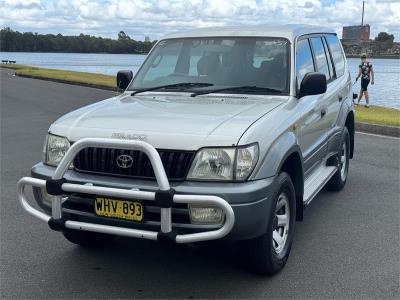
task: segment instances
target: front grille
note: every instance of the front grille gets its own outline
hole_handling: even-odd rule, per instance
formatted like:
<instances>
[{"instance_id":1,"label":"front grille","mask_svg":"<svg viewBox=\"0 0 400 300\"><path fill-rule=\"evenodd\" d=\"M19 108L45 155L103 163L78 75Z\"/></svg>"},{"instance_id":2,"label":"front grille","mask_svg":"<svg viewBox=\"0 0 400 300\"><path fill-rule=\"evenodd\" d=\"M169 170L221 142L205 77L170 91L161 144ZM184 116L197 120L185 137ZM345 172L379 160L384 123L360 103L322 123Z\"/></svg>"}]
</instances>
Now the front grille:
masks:
<instances>
[{"instance_id":1,"label":"front grille","mask_svg":"<svg viewBox=\"0 0 400 300\"><path fill-rule=\"evenodd\" d=\"M144 152L133 150L128 150L90 147L80 151L74 160L74 166L77 171L91 173L110 175L144 179L151 179L155 180L155 176L149 159ZM169 180L184 180L189 169L195 153L194 151L162 150L157 150L160 156L167 176ZM129 155L132 159L133 162L131 167L126 168L121 168L117 163L117 158L121 155Z\"/></svg>"}]
</instances>

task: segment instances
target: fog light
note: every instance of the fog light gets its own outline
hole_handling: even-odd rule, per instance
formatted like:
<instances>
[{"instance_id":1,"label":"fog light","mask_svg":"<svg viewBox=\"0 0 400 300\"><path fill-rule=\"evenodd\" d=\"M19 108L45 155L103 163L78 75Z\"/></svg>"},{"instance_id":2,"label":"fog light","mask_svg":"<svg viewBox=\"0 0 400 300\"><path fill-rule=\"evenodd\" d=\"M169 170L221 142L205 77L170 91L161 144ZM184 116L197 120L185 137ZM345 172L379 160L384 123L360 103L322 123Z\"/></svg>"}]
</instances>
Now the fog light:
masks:
<instances>
[{"instance_id":1,"label":"fog light","mask_svg":"<svg viewBox=\"0 0 400 300\"><path fill-rule=\"evenodd\" d=\"M222 209L215 207L203 207L195 205L189 205L190 217L192 225L193 224L217 224L222 223L224 215Z\"/></svg>"},{"instance_id":2,"label":"fog light","mask_svg":"<svg viewBox=\"0 0 400 300\"><path fill-rule=\"evenodd\" d=\"M47 193L45 188L42 188L41 191L42 196L43 200L44 201L46 205L52 206L52 203L55 197L56 196L53 196Z\"/></svg>"}]
</instances>

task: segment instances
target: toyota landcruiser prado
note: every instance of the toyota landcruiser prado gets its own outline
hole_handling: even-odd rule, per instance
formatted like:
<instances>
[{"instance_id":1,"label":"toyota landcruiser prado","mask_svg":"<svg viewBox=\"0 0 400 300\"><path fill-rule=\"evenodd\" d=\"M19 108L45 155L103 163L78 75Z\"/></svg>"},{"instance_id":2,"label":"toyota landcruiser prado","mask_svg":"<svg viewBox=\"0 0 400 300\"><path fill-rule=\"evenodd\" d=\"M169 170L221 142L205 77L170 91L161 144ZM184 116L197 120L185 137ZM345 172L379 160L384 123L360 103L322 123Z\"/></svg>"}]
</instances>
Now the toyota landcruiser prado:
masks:
<instances>
[{"instance_id":1,"label":"toyota landcruiser prado","mask_svg":"<svg viewBox=\"0 0 400 300\"><path fill-rule=\"evenodd\" d=\"M339 39L332 30L318 27L289 26L260 26L204 29L167 35L154 46L136 75L129 71L118 71L117 84L123 92L117 96L79 109L65 115L51 125L44 143L43 161L32 167L31 176L22 178L18 185L19 200L28 213L48 223L51 229L60 231L69 241L84 246L99 246L110 243L117 235L177 243L191 243L219 239L237 240L252 269L262 274L274 274L283 268L289 256L296 221L302 220L303 210L323 187L338 191L345 185L354 147L354 117L349 70ZM36 209L29 204L25 191L26 184L33 186L34 196L41 210Z\"/></svg>"}]
</instances>

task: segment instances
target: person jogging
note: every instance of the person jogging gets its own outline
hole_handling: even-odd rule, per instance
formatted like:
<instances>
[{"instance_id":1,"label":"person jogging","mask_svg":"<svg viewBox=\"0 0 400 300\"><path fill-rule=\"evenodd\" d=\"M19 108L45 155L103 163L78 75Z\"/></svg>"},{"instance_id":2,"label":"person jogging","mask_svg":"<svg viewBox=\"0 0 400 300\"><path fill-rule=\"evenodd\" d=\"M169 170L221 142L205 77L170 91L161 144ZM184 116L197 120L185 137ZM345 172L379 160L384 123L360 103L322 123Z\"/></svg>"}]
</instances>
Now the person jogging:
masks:
<instances>
[{"instance_id":1,"label":"person jogging","mask_svg":"<svg viewBox=\"0 0 400 300\"><path fill-rule=\"evenodd\" d=\"M367 56L364 52L361 56L361 63L359 66L359 72L357 77L355 81L356 83L361 76L361 87L360 92L358 98L358 102L355 104L357 105L359 104L361 100L363 95L365 96L366 103L365 107L367 108L370 106L369 103L369 97L367 88L371 79L371 83L373 86L374 82L374 74L373 70L372 65L371 63L367 61Z\"/></svg>"}]
</instances>

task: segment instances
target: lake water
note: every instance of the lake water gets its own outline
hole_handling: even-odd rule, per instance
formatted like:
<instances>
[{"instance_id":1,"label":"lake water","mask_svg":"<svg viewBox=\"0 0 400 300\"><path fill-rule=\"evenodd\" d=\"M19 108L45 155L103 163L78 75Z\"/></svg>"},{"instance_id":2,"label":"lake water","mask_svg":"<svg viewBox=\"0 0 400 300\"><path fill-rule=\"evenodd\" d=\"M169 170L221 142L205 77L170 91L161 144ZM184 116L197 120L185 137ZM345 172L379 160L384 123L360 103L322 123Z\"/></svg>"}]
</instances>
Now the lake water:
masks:
<instances>
[{"instance_id":1,"label":"lake water","mask_svg":"<svg viewBox=\"0 0 400 300\"><path fill-rule=\"evenodd\" d=\"M136 72L145 58L145 55L115 54L97 54L75 53L34 53L12 52L0 52L0 59L14 60L18 63L48 68L90 72L114 75L120 70L127 69ZM391 107L400 108L400 59L370 59L374 69L375 75L375 85L369 87L370 98L371 104ZM353 80L357 76L359 60L358 58L348 58L348 62ZM359 93L360 85L360 81L353 86L354 92Z\"/></svg>"}]
</instances>

